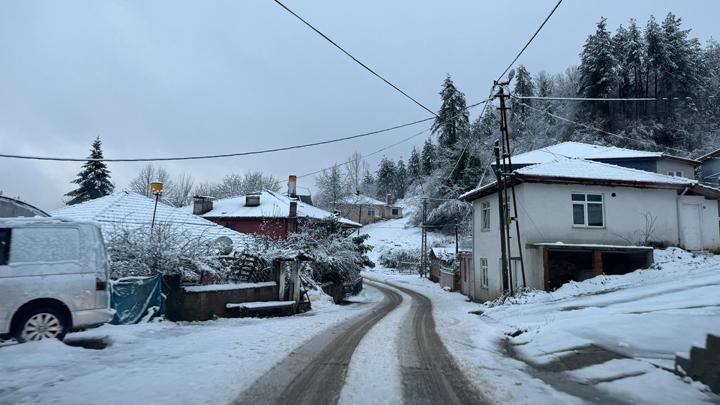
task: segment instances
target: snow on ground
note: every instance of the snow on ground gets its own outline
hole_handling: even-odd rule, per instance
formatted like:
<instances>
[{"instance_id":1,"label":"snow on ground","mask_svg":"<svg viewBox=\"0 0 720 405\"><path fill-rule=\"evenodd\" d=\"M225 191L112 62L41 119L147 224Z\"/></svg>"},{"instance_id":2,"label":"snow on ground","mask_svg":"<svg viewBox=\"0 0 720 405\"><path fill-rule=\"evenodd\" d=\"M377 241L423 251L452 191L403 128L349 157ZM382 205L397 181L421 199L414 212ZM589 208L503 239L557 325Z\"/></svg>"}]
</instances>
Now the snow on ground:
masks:
<instances>
[{"instance_id":1,"label":"snow on ground","mask_svg":"<svg viewBox=\"0 0 720 405\"><path fill-rule=\"evenodd\" d=\"M185 323L162 322L133 325L107 325L89 331L69 334L66 339L71 342L102 340L109 342L109 346L102 350L72 347L55 340L0 347L0 404L36 403L111 404L138 403L170 404L177 403L228 403L293 350L317 334L345 320L370 311L383 296L375 289L368 289L357 299L371 304L336 306L316 299L313 311L292 317L257 319L251 318Z\"/></svg>"},{"instance_id":2,"label":"snow on ground","mask_svg":"<svg viewBox=\"0 0 720 405\"><path fill-rule=\"evenodd\" d=\"M344 405L351 404L397 404L402 403L402 378L400 368L399 354L402 349L401 335L399 332L411 308L411 298L402 292L397 291L403 298L403 302L393 311L377 323L360 342L352 356L345 383L341 392L339 403Z\"/></svg>"},{"instance_id":3,"label":"snow on ground","mask_svg":"<svg viewBox=\"0 0 720 405\"><path fill-rule=\"evenodd\" d=\"M686 382L671 372L676 352L687 353L693 344L702 346L707 333L720 333L720 256L692 255L680 249L656 250L655 268L637 271L623 276L601 276L578 283L570 283L553 292L532 291L504 302L494 302L483 305L468 302L462 294L443 291L440 286L416 275L399 273L381 266L365 272L365 276L409 287L431 298L438 332L448 349L478 388L488 397L503 402L531 403L543 398L558 402L574 402L576 398L559 392L535 376L527 363L540 367L555 364L566 355L585 347L598 347L601 352L615 355L615 359L607 359L565 372L568 378L593 387L609 396L644 403L690 403L718 399L700 384ZM387 232L400 221L387 221L364 229L371 237L368 243L378 246L384 240L418 246L420 238L409 237L413 232ZM508 342L522 361L510 358L503 342ZM522 331L518 337L510 338L505 334Z\"/></svg>"}]
</instances>

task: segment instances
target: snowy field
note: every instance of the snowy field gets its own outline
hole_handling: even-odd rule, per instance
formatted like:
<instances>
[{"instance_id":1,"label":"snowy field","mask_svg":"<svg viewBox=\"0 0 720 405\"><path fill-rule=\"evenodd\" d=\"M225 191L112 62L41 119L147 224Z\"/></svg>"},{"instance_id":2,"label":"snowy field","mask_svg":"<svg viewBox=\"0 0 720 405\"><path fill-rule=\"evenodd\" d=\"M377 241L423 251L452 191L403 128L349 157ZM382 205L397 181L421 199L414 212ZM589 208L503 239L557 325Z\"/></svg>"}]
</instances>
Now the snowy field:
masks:
<instances>
[{"instance_id":1,"label":"snowy field","mask_svg":"<svg viewBox=\"0 0 720 405\"><path fill-rule=\"evenodd\" d=\"M621 276L601 276L578 283L570 283L551 293L535 291L502 303L497 302L484 305L468 302L464 295L443 291L439 285L416 275L404 274L380 267L365 272L365 276L411 288L431 298L438 331L448 349L478 388L487 396L500 402L535 403L541 398L558 403L576 403L577 397L566 394L574 389L565 379L587 386L609 397L640 403L675 403L720 402L720 398L710 393L702 384L687 382L669 371L673 368L675 352L687 355L692 345L703 346L707 333L720 334L720 256L694 255L679 249L671 248L655 252L655 267ZM388 221L365 228L371 236L369 243L378 245L380 240L391 240L396 244L419 246L420 238L410 231L407 237L388 234L386 230L401 221ZM585 351L589 347L595 351L595 361L577 365L562 363L566 356ZM556 370L558 364L565 369L552 373L541 370Z\"/></svg>"},{"instance_id":2,"label":"snowy field","mask_svg":"<svg viewBox=\"0 0 720 405\"><path fill-rule=\"evenodd\" d=\"M375 289L366 289L356 300L359 304L339 306L316 299L313 311L292 317L260 319L222 319L214 321L187 323L161 322L121 326L107 325L89 331L69 334L65 339L72 343L103 341L109 343L105 349L97 350L69 346L59 341L52 340L0 347L0 404L33 404L37 403L98 404L150 403L159 404L188 403L228 403L295 348L327 329L345 320L369 311L383 296Z\"/></svg>"}]
</instances>

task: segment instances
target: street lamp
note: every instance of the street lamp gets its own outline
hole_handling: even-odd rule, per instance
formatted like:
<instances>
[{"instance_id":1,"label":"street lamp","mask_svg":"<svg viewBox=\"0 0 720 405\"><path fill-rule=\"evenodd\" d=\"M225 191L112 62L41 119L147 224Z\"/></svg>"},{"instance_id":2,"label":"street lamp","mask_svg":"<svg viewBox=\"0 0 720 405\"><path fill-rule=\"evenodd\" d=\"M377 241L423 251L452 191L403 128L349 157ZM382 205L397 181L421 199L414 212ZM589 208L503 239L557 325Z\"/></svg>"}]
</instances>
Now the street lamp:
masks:
<instances>
[{"instance_id":1,"label":"street lamp","mask_svg":"<svg viewBox=\"0 0 720 405\"><path fill-rule=\"evenodd\" d=\"M151 234L153 230L156 214L157 206L159 199L163 191L163 183L159 181L150 183L150 192L155 195L155 202L151 226Z\"/></svg>"}]
</instances>

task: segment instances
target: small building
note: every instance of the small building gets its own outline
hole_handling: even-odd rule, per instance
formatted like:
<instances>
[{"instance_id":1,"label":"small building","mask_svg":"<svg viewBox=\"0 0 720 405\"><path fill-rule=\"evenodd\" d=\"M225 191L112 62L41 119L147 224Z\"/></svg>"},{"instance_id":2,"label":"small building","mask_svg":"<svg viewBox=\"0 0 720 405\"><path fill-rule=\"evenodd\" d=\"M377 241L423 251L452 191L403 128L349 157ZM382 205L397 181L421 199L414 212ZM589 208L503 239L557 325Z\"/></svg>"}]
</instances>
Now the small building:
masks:
<instances>
[{"instance_id":1,"label":"small building","mask_svg":"<svg viewBox=\"0 0 720 405\"><path fill-rule=\"evenodd\" d=\"M715 187L720 187L720 149L718 149L697 159L701 164L699 180L705 184Z\"/></svg>"},{"instance_id":2,"label":"small building","mask_svg":"<svg viewBox=\"0 0 720 405\"><path fill-rule=\"evenodd\" d=\"M718 204L720 190L705 186L696 181L679 176L670 176L582 159L557 158L551 161L514 170L509 180L514 186L516 199L507 203L509 217L518 218L519 236L513 223L509 228L511 237L510 273L503 275L501 271L500 218L497 183L491 183L466 193L461 198L473 204L473 262L475 286L470 297L480 300L492 300L510 288L526 287L550 291L571 280L580 281L598 274L623 274L648 265L652 262L652 245L679 246L689 250L720 249L720 234ZM523 256L524 274L519 259ZM515 204L519 212L512 211Z\"/></svg>"},{"instance_id":3,"label":"small building","mask_svg":"<svg viewBox=\"0 0 720 405\"><path fill-rule=\"evenodd\" d=\"M195 196L193 200L192 213L217 224L241 233L266 235L279 239L286 239L290 233L304 228L326 219L336 217L334 214L291 197L272 191L264 191L259 193L214 200L210 197ZM348 229L361 228L360 224L342 217L338 217L341 226Z\"/></svg>"},{"instance_id":4,"label":"small building","mask_svg":"<svg viewBox=\"0 0 720 405\"><path fill-rule=\"evenodd\" d=\"M29 204L19 200L3 196L0 196L0 218L17 217L47 217L50 215L42 210Z\"/></svg>"},{"instance_id":5,"label":"small building","mask_svg":"<svg viewBox=\"0 0 720 405\"><path fill-rule=\"evenodd\" d=\"M392 203L392 198L389 194L385 202L373 198L362 194L357 194L348 196L342 199L338 206L338 210L342 213L344 217L348 218L363 225L371 224L382 220L402 218L403 215L402 208Z\"/></svg>"},{"instance_id":6,"label":"small building","mask_svg":"<svg viewBox=\"0 0 720 405\"><path fill-rule=\"evenodd\" d=\"M456 258L455 248L447 248L435 247L430 249L429 255L430 265L430 280L436 282L440 281L441 277L441 273L443 269L450 270L454 270Z\"/></svg>"},{"instance_id":7,"label":"small building","mask_svg":"<svg viewBox=\"0 0 720 405\"><path fill-rule=\"evenodd\" d=\"M589 160L604 163L666 175L695 179L695 169L701 165L701 161L671 155L661 152L654 152L607 146L602 146L577 142L563 142L513 156L512 157L512 170L517 169L531 165L550 162L560 158L573 158Z\"/></svg>"}]
</instances>

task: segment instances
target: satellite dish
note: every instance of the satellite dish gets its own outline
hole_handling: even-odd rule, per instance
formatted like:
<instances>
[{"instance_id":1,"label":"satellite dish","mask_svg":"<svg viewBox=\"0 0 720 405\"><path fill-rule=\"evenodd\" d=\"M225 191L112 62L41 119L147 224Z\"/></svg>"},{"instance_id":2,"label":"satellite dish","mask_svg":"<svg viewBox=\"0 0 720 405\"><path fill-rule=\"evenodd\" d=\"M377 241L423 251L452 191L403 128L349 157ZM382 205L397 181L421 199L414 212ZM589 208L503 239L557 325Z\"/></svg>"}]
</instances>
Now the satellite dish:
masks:
<instances>
[{"instance_id":1,"label":"satellite dish","mask_svg":"<svg viewBox=\"0 0 720 405\"><path fill-rule=\"evenodd\" d=\"M231 253L233 249L233 244L232 239L227 236L221 236L215 240L215 243L217 247L220 254L223 255L227 255Z\"/></svg>"}]
</instances>

